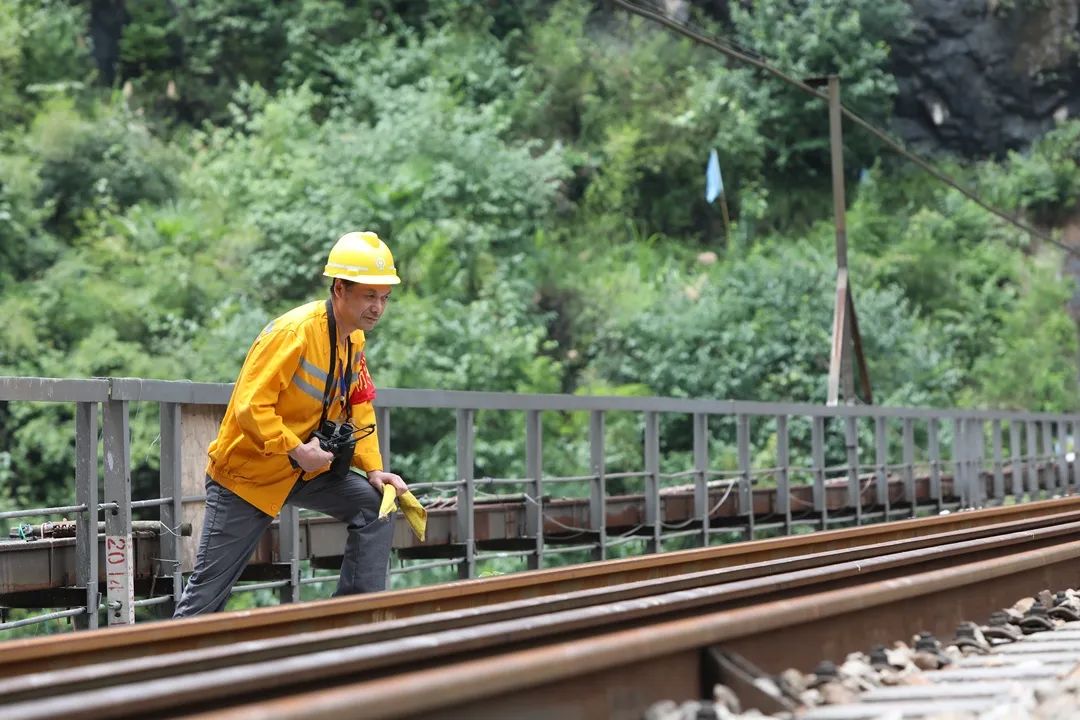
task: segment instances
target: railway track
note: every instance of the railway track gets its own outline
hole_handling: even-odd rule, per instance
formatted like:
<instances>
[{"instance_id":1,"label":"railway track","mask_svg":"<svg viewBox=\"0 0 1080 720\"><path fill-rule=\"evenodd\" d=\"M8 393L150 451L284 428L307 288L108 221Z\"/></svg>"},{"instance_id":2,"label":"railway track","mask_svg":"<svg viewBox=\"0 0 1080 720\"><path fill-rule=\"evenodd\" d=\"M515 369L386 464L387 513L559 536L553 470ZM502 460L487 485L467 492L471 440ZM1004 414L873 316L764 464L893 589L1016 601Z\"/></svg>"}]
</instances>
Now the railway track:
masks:
<instances>
[{"instance_id":1,"label":"railway track","mask_svg":"<svg viewBox=\"0 0 1080 720\"><path fill-rule=\"evenodd\" d=\"M704 571L813 555L834 550L865 548L876 544L959 530L984 528L1004 522L1029 522L1032 528L1058 522L1053 516L1080 510L1080 497L1076 497L852 528L602 562L397 591L193 618L180 622L151 623L58 636L3 642L0 657L0 677L72 667L92 662L104 662L297 633L348 627L442 611L462 610L485 605Z\"/></svg>"},{"instance_id":2,"label":"railway track","mask_svg":"<svg viewBox=\"0 0 1080 720\"><path fill-rule=\"evenodd\" d=\"M1077 584L1080 568L1080 498L632 559L391 593L4 644L0 704L22 720L47 717L86 718L212 713L216 717L507 717L528 706L540 717L636 717L656 699L701 696L703 683L725 680L715 652L720 647L772 673L925 629L944 634L961 620L979 616L1043 587Z\"/></svg>"}]
</instances>

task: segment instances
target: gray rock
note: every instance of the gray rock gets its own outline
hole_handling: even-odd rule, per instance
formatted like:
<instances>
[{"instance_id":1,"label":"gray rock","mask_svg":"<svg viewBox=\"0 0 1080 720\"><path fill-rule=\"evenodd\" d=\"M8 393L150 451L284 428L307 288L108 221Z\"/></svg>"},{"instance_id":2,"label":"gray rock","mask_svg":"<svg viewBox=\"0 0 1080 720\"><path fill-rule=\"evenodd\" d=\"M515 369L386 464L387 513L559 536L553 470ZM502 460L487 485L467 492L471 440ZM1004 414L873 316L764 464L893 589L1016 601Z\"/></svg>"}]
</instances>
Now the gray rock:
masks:
<instances>
[{"instance_id":1,"label":"gray rock","mask_svg":"<svg viewBox=\"0 0 1080 720\"><path fill-rule=\"evenodd\" d=\"M1038 3L1002 2L982 0L911 0L913 23L910 34L892 41L891 68L897 79L899 92L894 109L896 130L915 148L923 151L944 149L965 156L1005 155L1006 151L1026 148L1032 140L1054 127L1056 116L1075 117L1080 111L1080 64L1077 59L1080 0L1050 0Z\"/></svg>"}]
</instances>

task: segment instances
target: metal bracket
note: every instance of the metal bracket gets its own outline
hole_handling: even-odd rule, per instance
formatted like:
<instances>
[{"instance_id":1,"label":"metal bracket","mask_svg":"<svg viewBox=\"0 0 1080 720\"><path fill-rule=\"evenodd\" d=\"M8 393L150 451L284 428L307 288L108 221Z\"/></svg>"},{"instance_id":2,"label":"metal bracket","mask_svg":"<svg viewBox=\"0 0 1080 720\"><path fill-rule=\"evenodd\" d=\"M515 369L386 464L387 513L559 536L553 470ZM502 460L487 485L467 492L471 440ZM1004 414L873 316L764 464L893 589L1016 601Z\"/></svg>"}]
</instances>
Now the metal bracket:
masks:
<instances>
[{"instance_id":1,"label":"metal bracket","mask_svg":"<svg viewBox=\"0 0 1080 720\"><path fill-rule=\"evenodd\" d=\"M712 696L712 688L717 684L721 684L729 688L739 699L743 709L755 708L764 713L793 712L800 706L798 701L787 696L770 675L764 672L751 662L739 654L723 650L715 645L703 650L704 655L702 659L703 685L708 695Z\"/></svg>"}]
</instances>

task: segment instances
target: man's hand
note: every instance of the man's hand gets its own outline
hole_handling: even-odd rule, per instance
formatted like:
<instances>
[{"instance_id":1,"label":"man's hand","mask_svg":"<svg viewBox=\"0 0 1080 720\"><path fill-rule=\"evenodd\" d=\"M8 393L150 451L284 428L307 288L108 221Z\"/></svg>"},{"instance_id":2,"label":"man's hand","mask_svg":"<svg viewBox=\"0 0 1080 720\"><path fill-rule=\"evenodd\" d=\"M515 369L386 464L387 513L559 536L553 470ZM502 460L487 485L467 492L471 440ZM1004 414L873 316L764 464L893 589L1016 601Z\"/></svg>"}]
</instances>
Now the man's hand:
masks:
<instances>
[{"instance_id":1,"label":"man's hand","mask_svg":"<svg viewBox=\"0 0 1080 720\"><path fill-rule=\"evenodd\" d=\"M314 438L294 448L288 454L304 472L313 472L330 464L334 458L333 454L324 450L320 447L318 438Z\"/></svg>"},{"instance_id":2,"label":"man's hand","mask_svg":"<svg viewBox=\"0 0 1080 720\"><path fill-rule=\"evenodd\" d=\"M408 491L408 486L400 476L396 474L380 470L367 472L367 477L369 482L375 489L381 493L385 484L389 484L395 488L398 497Z\"/></svg>"}]
</instances>

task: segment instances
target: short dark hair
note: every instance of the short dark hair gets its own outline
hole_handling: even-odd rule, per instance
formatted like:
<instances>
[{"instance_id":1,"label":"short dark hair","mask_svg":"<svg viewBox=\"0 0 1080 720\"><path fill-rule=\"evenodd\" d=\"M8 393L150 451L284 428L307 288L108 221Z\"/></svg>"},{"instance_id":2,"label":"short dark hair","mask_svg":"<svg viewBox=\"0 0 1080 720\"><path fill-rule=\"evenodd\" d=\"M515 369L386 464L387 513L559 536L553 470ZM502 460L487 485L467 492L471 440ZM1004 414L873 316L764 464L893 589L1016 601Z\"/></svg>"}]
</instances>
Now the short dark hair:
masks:
<instances>
[{"instance_id":1,"label":"short dark hair","mask_svg":"<svg viewBox=\"0 0 1080 720\"><path fill-rule=\"evenodd\" d=\"M330 291L332 295L335 283L339 281L343 284L346 289L356 284L355 282L342 278L335 277L331 279Z\"/></svg>"}]
</instances>

